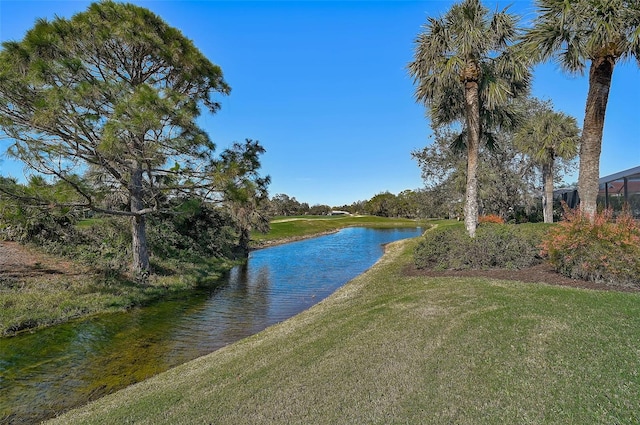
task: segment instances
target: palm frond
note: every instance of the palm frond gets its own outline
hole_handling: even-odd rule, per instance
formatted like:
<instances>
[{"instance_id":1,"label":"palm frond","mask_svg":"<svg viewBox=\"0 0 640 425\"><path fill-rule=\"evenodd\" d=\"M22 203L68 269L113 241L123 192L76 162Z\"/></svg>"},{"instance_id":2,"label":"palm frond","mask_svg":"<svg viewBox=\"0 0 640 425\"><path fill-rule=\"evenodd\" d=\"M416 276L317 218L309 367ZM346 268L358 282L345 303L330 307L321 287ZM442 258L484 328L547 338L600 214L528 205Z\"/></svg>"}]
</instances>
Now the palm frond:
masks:
<instances>
[{"instance_id":1,"label":"palm frond","mask_svg":"<svg viewBox=\"0 0 640 425\"><path fill-rule=\"evenodd\" d=\"M494 152L498 150L499 146L498 141L495 134L492 132L483 132L482 135L483 140L485 145L489 151Z\"/></svg>"},{"instance_id":2,"label":"palm frond","mask_svg":"<svg viewBox=\"0 0 640 425\"><path fill-rule=\"evenodd\" d=\"M429 18L416 40L414 60L407 66L415 85L415 99L426 106L433 127L465 123L466 119L465 98L465 81L478 85L482 129L491 129L503 126L510 127L517 121L516 113L508 110L513 107L512 99L527 94L531 79L531 55L514 45L520 34L517 25L519 18L515 15L507 13L507 9L491 14L478 0L465 0L456 4L441 18ZM466 148L466 141L463 137L451 148ZM493 143L490 136L482 139Z\"/></svg>"},{"instance_id":3,"label":"palm frond","mask_svg":"<svg viewBox=\"0 0 640 425\"><path fill-rule=\"evenodd\" d=\"M538 14L531 27L522 38L523 46L531 53L535 54L539 60L546 60L555 57L562 68L572 73L584 73L587 61L606 57L619 58L638 57L640 50L638 46L640 35L640 3L636 0L538 0Z\"/></svg>"},{"instance_id":4,"label":"palm frond","mask_svg":"<svg viewBox=\"0 0 640 425\"><path fill-rule=\"evenodd\" d=\"M450 145L450 149L457 154L463 154L467 149L467 142L466 144L467 136L467 132L468 131L464 130L454 137Z\"/></svg>"}]
</instances>

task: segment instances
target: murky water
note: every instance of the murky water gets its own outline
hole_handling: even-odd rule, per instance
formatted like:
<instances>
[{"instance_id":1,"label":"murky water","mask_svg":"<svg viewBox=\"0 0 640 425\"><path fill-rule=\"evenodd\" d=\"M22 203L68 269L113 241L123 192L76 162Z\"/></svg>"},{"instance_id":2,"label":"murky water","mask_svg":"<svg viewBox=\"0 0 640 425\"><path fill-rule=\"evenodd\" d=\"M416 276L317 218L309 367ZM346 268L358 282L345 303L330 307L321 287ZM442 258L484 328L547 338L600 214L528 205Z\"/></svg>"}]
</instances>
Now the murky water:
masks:
<instances>
[{"instance_id":1,"label":"murky water","mask_svg":"<svg viewBox=\"0 0 640 425\"><path fill-rule=\"evenodd\" d=\"M325 298L341 286L373 265L383 253L383 244L400 239L419 236L421 229L401 229L379 230L360 228L348 228L334 234L252 252L246 266L233 269L226 278L226 282L212 291L194 294L187 299L168 301L126 313L107 315L54 327L12 338L0 340L0 423L15 424L34 423L144 379L215 350L293 316Z\"/></svg>"}]
</instances>

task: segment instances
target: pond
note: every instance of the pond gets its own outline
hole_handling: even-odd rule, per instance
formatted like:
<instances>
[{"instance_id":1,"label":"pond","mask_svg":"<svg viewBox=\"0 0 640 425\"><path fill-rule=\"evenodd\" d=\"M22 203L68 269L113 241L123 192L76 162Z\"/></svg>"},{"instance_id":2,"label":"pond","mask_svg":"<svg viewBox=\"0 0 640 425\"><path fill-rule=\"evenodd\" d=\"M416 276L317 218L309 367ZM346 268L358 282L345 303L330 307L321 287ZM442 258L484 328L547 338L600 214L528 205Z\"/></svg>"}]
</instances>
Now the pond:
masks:
<instances>
[{"instance_id":1,"label":"pond","mask_svg":"<svg viewBox=\"0 0 640 425\"><path fill-rule=\"evenodd\" d=\"M33 333L0 340L0 423L14 424L35 423L206 354L293 316L322 300L348 281L370 268L382 256L385 243L421 235L421 229L385 229L347 228L333 234L251 252L247 265L232 269L223 283L212 290L199 292L185 299L167 301L125 313L106 315L53 327Z\"/></svg>"}]
</instances>

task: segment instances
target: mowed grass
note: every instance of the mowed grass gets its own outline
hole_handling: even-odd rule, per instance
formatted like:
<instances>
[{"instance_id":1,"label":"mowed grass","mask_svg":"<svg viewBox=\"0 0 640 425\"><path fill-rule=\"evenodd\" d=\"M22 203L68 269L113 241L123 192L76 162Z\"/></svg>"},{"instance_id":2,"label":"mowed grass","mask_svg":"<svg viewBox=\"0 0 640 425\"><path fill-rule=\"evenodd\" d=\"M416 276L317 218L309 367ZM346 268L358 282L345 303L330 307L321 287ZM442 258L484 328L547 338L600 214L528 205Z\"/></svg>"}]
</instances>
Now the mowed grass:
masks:
<instances>
[{"instance_id":1,"label":"mowed grass","mask_svg":"<svg viewBox=\"0 0 640 425\"><path fill-rule=\"evenodd\" d=\"M356 226L374 228L396 228L424 226L427 222L423 220L417 220L398 218L391 218L372 216L282 216L271 219L271 229L266 235L258 232L253 232L251 238L255 245L260 246L266 242L277 240L282 241L318 235L325 233L336 231L342 228Z\"/></svg>"},{"instance_id":2,"label":"mowed grass","mask_svg":"<svg viewBox=\"0 0 640 425\"><path fill-rule=\"evenodd\" d=\"M595 291L476 278L443 278L405 277L402 271L410 261L415 240L391 244L386 255L375 266L308 311L249 338L99 400L56 419L50 423L120 424L125 423L156 424L526 424L640 424L640 294Z\"/></svg>"}]
</instances>

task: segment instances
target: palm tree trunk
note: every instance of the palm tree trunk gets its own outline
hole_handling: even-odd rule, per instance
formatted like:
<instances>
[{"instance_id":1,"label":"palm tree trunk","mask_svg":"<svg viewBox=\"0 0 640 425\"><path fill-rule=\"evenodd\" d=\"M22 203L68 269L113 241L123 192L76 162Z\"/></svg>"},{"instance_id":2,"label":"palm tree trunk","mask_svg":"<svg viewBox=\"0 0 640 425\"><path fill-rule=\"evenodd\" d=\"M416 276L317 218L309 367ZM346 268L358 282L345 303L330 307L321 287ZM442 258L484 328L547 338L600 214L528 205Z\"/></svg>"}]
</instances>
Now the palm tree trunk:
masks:
<instances>
[{"instance_id":1,"label":"palm tree trunk","mask_svg":"<svg viewBox=\"0 0 640 425\"><path fill-rule=\"evenodd\" d=\"M544 223L553 223L553 163L549 164L543 164L542 168L542 172L543 184L544 188L542 200Z\"/></svg>"},{"instance_id":2,"label":"palm tree trunk","mask_svg":"<svg viewBox=\"0 0 640 425\"><path fill-rule=\"evenodd\" d=\"M137 279L142 279L149 269L149 255L146 238L146 220L144 215L134 215L132 218L132 251L133 257L132 272ZM141 211L144 207L142 197L142 167L134 167L131 176L131 181L129 190L131 199L130 208L133 213Z\"/></svg>"},{"instance_id":3,"label":"palm tree trunk","mask_svg":"<svg viewBox=\"0 0 640 425\"><path fill-rule=\"evenodd\" d=\"M466 229L470 237L475 237L478 220L477 174L478 164L480 133L480 119L479 104L478 83L476 78L465 82L465 106L467 130L467 179L464 212Z\"/></svg>"},{"instance_id":4,"label":"palm tree trunk","mask_svg":"<svg viewBox=\"0 0 640 425\"><path fill-rule=\"evenodd\" d=\"M596 202L599 189L599 166L601 151L602 138L605 115L615 61L612 57L593 59L590 67L589 84L580 150L580 159L578 188L581 210L593 219L596 212Z\"/></svg>"}]
</instances>

